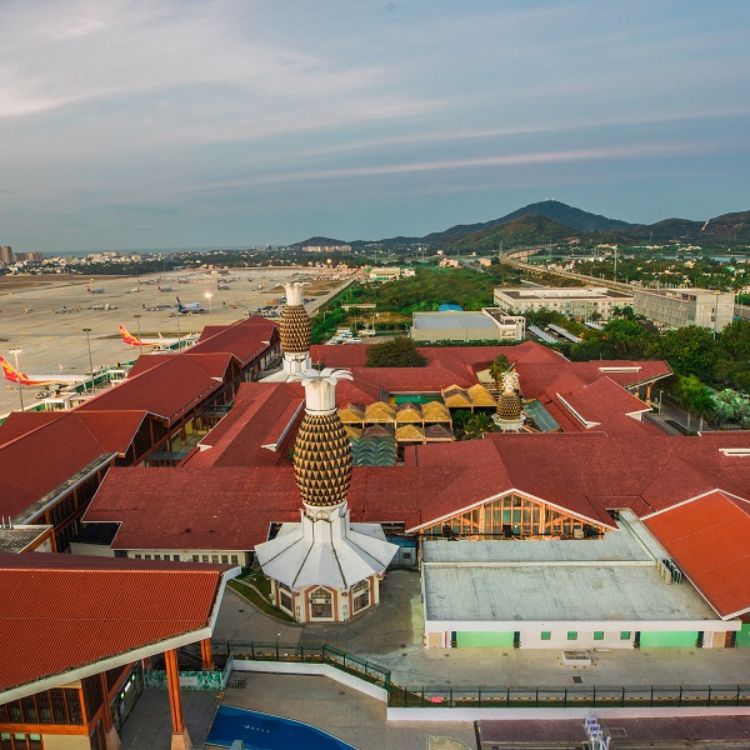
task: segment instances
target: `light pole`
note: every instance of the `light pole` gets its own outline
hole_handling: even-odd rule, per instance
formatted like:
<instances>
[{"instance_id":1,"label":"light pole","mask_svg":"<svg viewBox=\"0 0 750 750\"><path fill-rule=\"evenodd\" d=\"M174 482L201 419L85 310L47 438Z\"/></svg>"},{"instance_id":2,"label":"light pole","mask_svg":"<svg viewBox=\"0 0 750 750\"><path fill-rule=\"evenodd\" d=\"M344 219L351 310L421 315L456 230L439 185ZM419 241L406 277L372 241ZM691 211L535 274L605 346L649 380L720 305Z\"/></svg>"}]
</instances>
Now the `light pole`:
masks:
<instances>
[{"instance_id":1,"label":"light pole","mask_svg":"<svg viewBox=\"0 0 750 750\"><path fill-rule=\"evenodd\" d=\"M205 292L204 296L208 302L209 306L209 319L210 323L213 323L212 314L212 300L213 294L210 292Z\"/></svg>"},{"instance_id":2,"label":"light pole","mask_svg":"<svg viewBox=\"0 0 750 750\"><path fill-rule=\"evenodd\" d=\"M92 394L95 390L94 375L94 371L92 357L90 337L92 330L91 328L83 328L82 331L86 334L89 360L91 381L91 388Z\"/></svg>"},{"instance_id":3,"label":"light pole","mask_svg":"<svg viewBox=\"0 0 750 750\"><path fill-rule=\"evenodd\" d=\"M142 356L143 352L142 348L141 333L140 318L143 317L139 314L135 314L134 317L136 320L137 325L138 337L139 355Z\"/></svg>"},{"instance_id":4,"label":"light pole","mask_svg":"<svg viewBox=\"0 0 750 750\"><path fill-rule=\"evenodd\" d=\"M22 350L21 348L14 348L9 350L10 353L14 355L15 365L16 372L18 373L18 385L20 404L22 413L24 410L24 405L22 391L22 386L20 380L19 360L18 357Z\"/></svg>"}]
</instances>

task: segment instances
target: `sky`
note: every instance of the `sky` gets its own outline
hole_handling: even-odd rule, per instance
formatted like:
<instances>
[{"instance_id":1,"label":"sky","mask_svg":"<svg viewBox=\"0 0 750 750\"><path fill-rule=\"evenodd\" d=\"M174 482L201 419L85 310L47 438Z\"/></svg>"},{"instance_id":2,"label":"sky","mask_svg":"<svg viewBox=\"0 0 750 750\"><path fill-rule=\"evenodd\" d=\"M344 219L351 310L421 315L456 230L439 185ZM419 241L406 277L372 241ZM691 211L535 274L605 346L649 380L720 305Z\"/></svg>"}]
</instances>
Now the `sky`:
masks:
<instances>
[{"instance_id":1,"label":"sky","mask_svg":"<svg viewBox=\"0 0 750 750\"><path fill-rule=\"evenodd\" d=\"M750 208L750 4L745 0L650 0L561 2L444 0L58 0L0 0L0 244L52 253L104 249L282 244L319 234L346 240L425 234L456 224L490 220L534 201L552 198L615 218L644 223L674 216L697 219Z\"/></svg>"}]
</instances>

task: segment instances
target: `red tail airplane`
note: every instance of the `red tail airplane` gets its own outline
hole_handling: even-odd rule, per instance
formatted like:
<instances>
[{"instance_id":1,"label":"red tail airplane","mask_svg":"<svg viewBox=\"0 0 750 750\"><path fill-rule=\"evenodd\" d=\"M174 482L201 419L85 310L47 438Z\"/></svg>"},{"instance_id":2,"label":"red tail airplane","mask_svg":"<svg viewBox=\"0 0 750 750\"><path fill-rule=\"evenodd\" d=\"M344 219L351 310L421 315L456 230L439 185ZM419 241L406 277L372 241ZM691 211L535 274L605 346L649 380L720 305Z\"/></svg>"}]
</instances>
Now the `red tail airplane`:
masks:
<instances>
[{"instance_id":1,"label":"red tail airplane","mask_svg":"<svg viewBox=\"0 0 750 750\"><path fill-rule=\"evenodd\" d=\"M169 348L183 340L188 339L191 337L175 338L164 338L160 336L157 338L139 338L133 335L126 329L124 325L119 324L119 332L123 343L133 347L150 346L160 348Z\"/></svg>"},{"instance_id":2,"label":"red tail airplane","mask_svg":"<svg viewBox=\"0 0 750 750\"><path fill-rule=\"evenodd\" d=\"M13 383L23 386L38 386L54 384L73 383L79 383L87 379L88 375L29 375L24 372L20 372L13 367L7 360L0 355L0 366L2 368L5 379Z\"/></svg>"}]
</instances>

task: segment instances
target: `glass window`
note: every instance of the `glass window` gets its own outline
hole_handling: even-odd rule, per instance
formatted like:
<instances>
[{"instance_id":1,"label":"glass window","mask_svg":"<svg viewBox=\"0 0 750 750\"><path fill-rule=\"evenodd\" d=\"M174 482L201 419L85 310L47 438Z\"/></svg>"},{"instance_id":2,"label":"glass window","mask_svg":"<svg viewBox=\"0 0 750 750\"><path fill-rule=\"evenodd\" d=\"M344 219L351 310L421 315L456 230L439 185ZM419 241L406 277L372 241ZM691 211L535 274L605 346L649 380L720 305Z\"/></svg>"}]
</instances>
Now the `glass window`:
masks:
<instances>
[{"instance_id":1,"label":"glass window","mask_svg":"<svg viewBox=\"0 0 750 750\"><path fill-rule=\"evenodd\" d=\"M332 604L332 596L330 592L322 588L318 588L311 592L310 597L311 615L312 619L327 619L333 617Z\"/></svg>"},{"instance_id":2,"label":"glass window","mask_svg":"<svg viewBox=\"0 0 750 750\"><path fill-rule=\"evenodd\" d=\"M578 639L578 633L575 631L568 631L567 634L567 640L572 641L574 641Z\"/></svg>"},{"instance_id":3,"label":"glass window","mask_svg":"<svg viewBox=\"0 0 750 750\"><path fill-rule=\"evenodd\" d=\"M212 563L219 563L219 556L215 554L213 555L211 555L211 559Z\"/></svg>"},{"instance_id":4,"label":"glass window","mask_svg":"<svg viewBox=\"0 0 750 750\"><path fill-rule=\"evenodd\" d=\"M173 557L173 561L180 561L180 555L176 554L174 554Z\"/></svg>"},{"instance_id":5,"label":"glass window","mask_svg":"<svg viewBox=\"0 0 750 750\"><path fill-rule=\"evenodd\" d=\"M200 556L196 554L192 555L192 561L195 562L199 562L200 560Z\"/></svg>"},{"instance_id":6,"label":"glass window","mask_svg":"<svg viewBox=\"0 0 750 750\"><path fill-rule=\"evenodd\" d=\"M599 641L604 640L604 632L602 631L595 631L594 634L594 639L595 641Z\"/></svg>"},{"instance_id":7,"label":"glass window","mask_svg":"<svg viewBox=\"0 0 750 750\"><path fill-rule=\"evenodd\" d=\"M354 586L351 592L353 613L356 613L368 607L370 602L370 584L369 580L364 580Z\"/></svg>"},{"instance_id":8,"label":"glass window","mask_svg":"<svg viewBox=\"0 0 750 750\"><path fill-rule=\"evenodd\" d=\"M236 555L231 555L231 563L235 565L239 564L238 556Z\"/></svg>"},{"instance_id":9,"label":"glass window","mask_svg":"<svg viewBox=\"0 0 750 750\"><path fill-rule=\"evenodd\" d=\"M209 556L207 555L202 555L201 558L203 563L208 563L209 561Z\"/></svg>"},{"instance_id":10,"label":"glass window","mask_svg":"<svg viewBox=\"0 0 750 750\"><path fill-rule=\"evenodd\" d=\"M631 631L621 631L620 634L620 640L630 640L631 636Z\"/></svg>"},{"instance_id":11,"label":"glass window","mask_svg":"<svg viewBox=\"0 0 750 750\"><path fill-rule=\"evenodd\" d=\"M541 640L543 641L547 641L551 640L551 632L549 631L542 631L541 634Z\"/></svg>"},{"instance_id":12,"label":"glass window","mask_svg":"<svg viewBox=\"0 0 750 750\"><path fill-rule=\"evenodd\" d=\"M227 564L229 562L229 558L228 555L224 554L222 555L221 556L221 561L223 564Z\"/></svg>"}]
</instances>

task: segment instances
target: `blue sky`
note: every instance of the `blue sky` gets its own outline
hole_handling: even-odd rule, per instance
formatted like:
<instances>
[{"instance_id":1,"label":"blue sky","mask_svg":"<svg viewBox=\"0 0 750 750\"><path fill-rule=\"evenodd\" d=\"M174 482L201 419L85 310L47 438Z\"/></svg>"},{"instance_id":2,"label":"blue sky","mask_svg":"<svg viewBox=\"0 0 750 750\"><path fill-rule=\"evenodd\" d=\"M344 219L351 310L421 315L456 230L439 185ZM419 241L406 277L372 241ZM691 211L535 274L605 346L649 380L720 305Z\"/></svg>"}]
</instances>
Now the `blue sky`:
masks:
<instances>
[{"instance_id":1,"label":"blue sky","mask_svg":"<svg viewBox=\"0 0 750 750\"><path fill-rule=\"evenodd\" d=\"M619 219L648 222L672 216L702 219L723 212L750 209L750 3L744 1L496 2L255 0L108 0L56 2L0 0L0 244L51 252L106 248L198 246L293 242L315 233L350 239L425 234L457 223L489 220L533 201L554 198Z\"/></svg>"}]
</instances>

